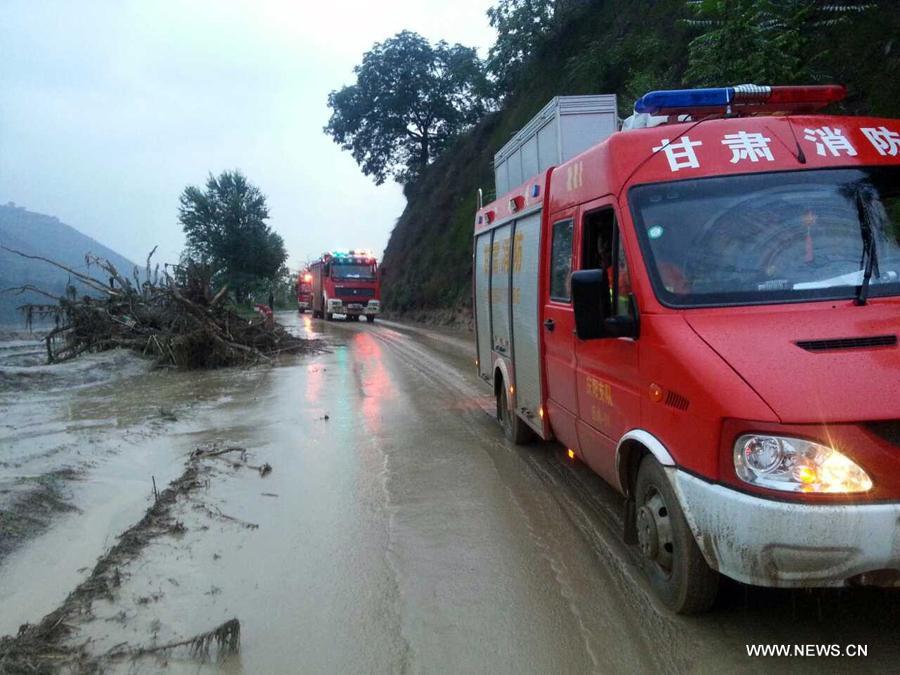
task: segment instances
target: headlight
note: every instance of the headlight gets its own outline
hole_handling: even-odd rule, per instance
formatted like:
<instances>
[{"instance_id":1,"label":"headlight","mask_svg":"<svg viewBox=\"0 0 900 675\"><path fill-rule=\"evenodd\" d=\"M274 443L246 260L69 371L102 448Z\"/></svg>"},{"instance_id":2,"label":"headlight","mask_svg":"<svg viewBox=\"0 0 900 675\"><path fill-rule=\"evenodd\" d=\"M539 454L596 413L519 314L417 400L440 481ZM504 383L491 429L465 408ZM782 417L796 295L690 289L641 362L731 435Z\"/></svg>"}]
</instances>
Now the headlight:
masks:
<instances>
[{"instance_id":1,"label":"headlight","mask_svg":"<svg viewBox=\"0 0 900 675\"><path fill-rule=\"evenodd\" d=\"M738 437L734 447L734 462L737 475L747 483L778 490L797 492L836 493L866 492L872 488L872 481L863 469L845 455L833 448L809 441L786 437L752 434Z\"/></svg>"}]
</instances>

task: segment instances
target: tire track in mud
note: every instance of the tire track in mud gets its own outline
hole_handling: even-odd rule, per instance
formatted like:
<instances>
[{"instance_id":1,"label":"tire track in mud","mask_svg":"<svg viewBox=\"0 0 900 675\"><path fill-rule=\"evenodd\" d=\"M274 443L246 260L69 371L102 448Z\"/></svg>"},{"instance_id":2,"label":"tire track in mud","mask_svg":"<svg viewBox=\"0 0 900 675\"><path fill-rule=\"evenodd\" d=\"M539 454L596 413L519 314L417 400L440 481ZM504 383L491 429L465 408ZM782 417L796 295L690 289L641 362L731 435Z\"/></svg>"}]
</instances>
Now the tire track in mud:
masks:
<instances>
[{"instance_id":1,"label":"tire track in mud","mask_svg":"<svg viewBox=\"0 0 900 675\"><path fill-rule=\"evenodd\" d=\"M688 665L678 653L661 649L661 644L674 645L680 641L679 628L656 610L639 580L637 557L621 540L622 517L617 507L595 494L546 448L512 448L499 439L487 445L487 454L531 540L547 564L580 633L585 652L596 672L609 672L612 664L607 657L614 656L621 671L632 670L637 666L657 672L680 672ZM478 399L480 406L466 406L460 411L467 432L485 447L483 412L493 418L493 396L478 391L458 369L445 363L401 332L383 327L372 333L390 348L424 379L437 389L450 390L449 398ZM553 522L556 508L582 538L596 559L588 573L600 577L597 590L605 602L601 605L583 605L585 599L575 580L577 575L566 561L564 553L567 549L554 534ZM545 489L536 491L509 481L510 475L525 483L537 482ZM598 642L599 637L617 635L617 639L605 640L608 647L617 647L615 654ZM621 660L623 645L628 645L632 659ZM648 636L647 625L653 628L654 640ZM627 616L621 611L627 607Z\"/></svg>"},{"instance_id":2,"label":"tire track in mud","mask_svg":"<svg viewBox=\"0 0 900 675\"><path fill-rule=\"evenodd\" d=\"M895 662L899 643L883 625L897 615L896 592L859 589L848 591L783 591L750 587L723 581L722 598L712 614L698 617L675 616L659 604L642 573L639 552L622 541L622 498L583 465L564 460L556 443L522 448L506 443L498 426L494 429L496 441L486 446L485 420L475 406L465 406L460 412L460 420L490 458L533 541L551 565L564 598L571 589L573 614L584 622L591 646L601 640L611 621L621 650L640 644L635 650L654 664L646 670L669 673L740 669L744 672L768 672L772 663L746 657L745 643L803 642L808 643L866 642L877 657L846 664L848 671L867 672ZM442 344L432 351L413 341L426 331L414 329L412 339L395 329L376 336L392 345L425 380L445 391L448 399L480 400L480 409L493 419L494 400L476 379L464 376L466 360L449 358ZM592 590L587 593L571 579L573 546L565 546L558 518L569 522L593 557L592 583L612 585L617 591ZM821 669L814 660L790 663L792 672L815 672ZM591 648L602 662L600 670L609 670L603 650ZM534 496L541 492L554 503L550 505ZM528 475L541 487L529 489ZM641 660L623 666L633 670ZM822 603L830 609L823 616Z\"/></svg>"}]
</instances>

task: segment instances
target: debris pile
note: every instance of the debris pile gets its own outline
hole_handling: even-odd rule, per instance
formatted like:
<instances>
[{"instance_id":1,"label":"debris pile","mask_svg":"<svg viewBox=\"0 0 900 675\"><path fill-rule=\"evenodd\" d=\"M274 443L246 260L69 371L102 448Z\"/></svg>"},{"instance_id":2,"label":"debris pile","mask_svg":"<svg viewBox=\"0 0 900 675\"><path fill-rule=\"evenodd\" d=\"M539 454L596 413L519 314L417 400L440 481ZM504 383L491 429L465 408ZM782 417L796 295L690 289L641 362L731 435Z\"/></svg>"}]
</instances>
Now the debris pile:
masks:
<instances>
[{"instance_id":1,"label":"debris pile","mask_svg":"<svg viewBox=\"0 0 900 675\"><path fill-rule=\"evenodd\" d=\"M65 271L93 293L79 297L71 284L65 297L58 297L32 285L5 290L15 292L34 291L54 300L52 304L28 304L21 307L29 324L34 317L53 318L57 325L45 337L48 361L54 363L71 359L85 352L94 352L117 348L128 348L155 359L159 364L187 368L211 368L265 362L280 353L306 352L315 348L315 342L292 335L283 326L259 317L247 320L226 305L227 286L214 293L188 269L173 277L165 265L161 273L158 263L151 271L151 250L143 276L136 267L131 279L121 274L108 260L89 255L85 259L88 268L96 269L107 281L72 269L51 260L3 247L12 253L51 264Z\"/></svg>"}]
</instances>

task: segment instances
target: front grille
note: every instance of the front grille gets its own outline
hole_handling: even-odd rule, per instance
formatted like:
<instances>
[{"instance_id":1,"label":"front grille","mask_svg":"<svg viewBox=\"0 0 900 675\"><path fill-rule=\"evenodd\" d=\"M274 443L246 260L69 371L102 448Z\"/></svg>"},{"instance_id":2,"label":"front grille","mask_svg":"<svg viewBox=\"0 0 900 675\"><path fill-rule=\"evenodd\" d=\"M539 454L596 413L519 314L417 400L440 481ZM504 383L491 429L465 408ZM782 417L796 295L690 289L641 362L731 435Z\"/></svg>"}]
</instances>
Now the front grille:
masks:
<instances>
[{"instance_id":1,"label":"front grille","mask_svg":"<svg viewBox=\"0 0 900 675\"><path fill-rule=\"evenodd\" d=\"M900 447L900 420L892 420L888 421L872 422L864 425L867 429L884 440L896 446Z\"/></svg>"},{"instance_id":2,"label":"front grille","mask_svg":"<svg viewBox=\"0 0 900 675\"><path fill-rule=\"evenodd\" d=\"M336 287L335 291L335 295L342 298L373 298L375 294L375 289L371 288Z\"/></svg>"},{"instance_id":3,"label":"front grille","mask_svg":"<svg viewBox=\"0 0 900 675\"><path fill-rule=\"evenodd\" d=\"M881 347L897 346L897 335L882 335L877 336L850 338L839 338L816 340L797 341L795 344L802 349L812 352Z\"/></svg>"}]
</instances>

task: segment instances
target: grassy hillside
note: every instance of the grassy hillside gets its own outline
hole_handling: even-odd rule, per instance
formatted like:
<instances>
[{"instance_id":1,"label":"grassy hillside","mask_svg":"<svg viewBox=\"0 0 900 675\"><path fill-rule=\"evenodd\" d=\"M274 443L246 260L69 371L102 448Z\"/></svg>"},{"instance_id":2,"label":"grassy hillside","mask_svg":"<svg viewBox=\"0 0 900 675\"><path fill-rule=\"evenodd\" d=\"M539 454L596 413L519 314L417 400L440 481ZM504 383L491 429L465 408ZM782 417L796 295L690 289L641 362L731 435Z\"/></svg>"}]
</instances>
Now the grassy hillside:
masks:
<instances>
[{"instance_id":1,"label":"grassy hillside","mask_svg":"<svg viewBox=\"0 0 900 675\"><path fill-rule=\"evenodd\" d=\"M681 20L686 17L685 0L609 0L589 2L558 29L552 41L535 57L517 90L508 97L502 110L491 115L444 152L415 185L406 186L407 206L394 228L383 257L385 308L395 312L468 309L471 304L471 241L477 189L493 194L492 155L553 96L595 93L617 93L622 117L629 113L634 100L648 90L681 86L688 63L688 43L697 33ZM821 82L845 82L850 89L843 111L900 117L900 10L895 3L885 2L881 8L855 20L851 24L818 29L813 39L817 46L810 58L810 68Z\"/></svg>"},{"instance_id":2,"label":"grassy hillside","mask_svg":"<svg viewBox=\"0 0 900 675\"><path fill-rule=\"evenodd\" d=\"M20 206L0 206L0 244L27 254L38 255L54 260L79 271L86 271L84 255L89 253L109 259L120 271L130 277L134 264L115 252L60 221L54 217L28 211ZM0 290L29 284L59 296L65 295L68 274L44 262L26 259L0 249ZM0 293L0 325L22 325L23 317L15 307L28 303L46 303L52 301L35 293L27 292L20 295Z\"/></svg>"}]
</instances>

